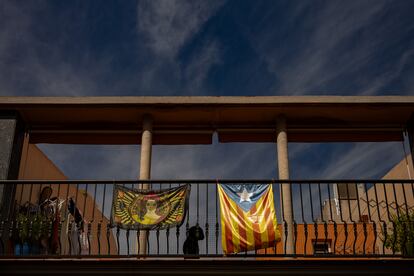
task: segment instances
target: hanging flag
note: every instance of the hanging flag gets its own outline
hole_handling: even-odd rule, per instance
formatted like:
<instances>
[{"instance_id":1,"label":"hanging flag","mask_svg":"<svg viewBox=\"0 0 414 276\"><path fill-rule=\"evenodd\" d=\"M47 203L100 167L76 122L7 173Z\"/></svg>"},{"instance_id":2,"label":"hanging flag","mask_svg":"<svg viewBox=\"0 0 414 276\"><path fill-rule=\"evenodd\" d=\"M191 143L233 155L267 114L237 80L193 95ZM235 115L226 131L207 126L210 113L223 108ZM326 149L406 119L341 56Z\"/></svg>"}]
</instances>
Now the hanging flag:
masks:
<instances>
[{"instance_id":1,"label":"hanging flag","mask_svg":"<svg viewBox=\"0 0 414 276\"><path fill-rule=\"evenodd\" d=\"M263 185L253 184L234 185L224 184L219 184L218 189L220 201L222 233L222 245L223 251L227 254L266 248L273 247L276 242L280 240L280 235L277 227L277 223L274 205L272 185L270 184Z\"/></svg>"},{"instance_id":2,"label":"hanging flag","mask_svg":"<svg viewBox=\"0 0 414 276\"><path fill-rule=\"evenodd\" d=\"M111 225L126 229L143 230L160 229L164 229L176 226L180 226L184 220L187 210L188 202L190 191L190 185L184 185L170 189L154 191L155 190L137 190L115 185L114 189L111 220Z\"/></svg>"}]
</instances>

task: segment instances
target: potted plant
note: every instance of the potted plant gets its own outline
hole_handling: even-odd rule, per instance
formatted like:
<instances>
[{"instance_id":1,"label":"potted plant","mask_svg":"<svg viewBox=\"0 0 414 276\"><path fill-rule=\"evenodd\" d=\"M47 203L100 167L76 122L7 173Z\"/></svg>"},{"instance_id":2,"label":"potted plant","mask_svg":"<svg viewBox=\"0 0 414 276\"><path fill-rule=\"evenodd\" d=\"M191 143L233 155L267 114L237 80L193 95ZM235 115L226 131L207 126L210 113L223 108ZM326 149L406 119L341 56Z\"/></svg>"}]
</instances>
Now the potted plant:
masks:
<instances>
[{"instance_id":1,"label":"potted plant","mask_svg":"<svg viewBox=\"0 0 414 276\"><path fill-rule=\"evenodd\" d=\"M23 250L22 254L26 255L30 252L33 254L37 254L39 250L40 244L43 239L47 238L51 230L51 227L53 222L52 218L38 211L33 212L33 205L32 208L26 206L19 211L16 216L16 235L18 239L18 243L16 249L16 253L19 254L19 244L22 246Z\"/></svg>"},{"instance_id":2,"label":"potted plant","mask_svg":"<svg viewBox=\"0 0 414 276\"><path fill-rule=\"evenodd\" d=\"M412 211L407 212L400 210L399 214L391 214L391 226L387 232L384 238L384 244L386 248L391 249L396 252L402 252L403 256L412 257L414 256L414 212Z\"/></svg>"}]
</instances>

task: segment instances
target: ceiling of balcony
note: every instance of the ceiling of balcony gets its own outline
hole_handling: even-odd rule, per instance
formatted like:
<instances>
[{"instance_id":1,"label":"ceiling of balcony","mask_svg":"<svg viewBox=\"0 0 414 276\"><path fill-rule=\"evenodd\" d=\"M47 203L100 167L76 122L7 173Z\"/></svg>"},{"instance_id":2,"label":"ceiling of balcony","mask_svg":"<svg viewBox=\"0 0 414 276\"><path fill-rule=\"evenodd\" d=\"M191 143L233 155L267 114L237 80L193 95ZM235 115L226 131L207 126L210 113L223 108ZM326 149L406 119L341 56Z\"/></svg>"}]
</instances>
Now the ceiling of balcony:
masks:
<instances>
[{"instance_id":1,"label":"ceiling of balcony","mask_svg":"<svg viewBox=\"0 0 414 276\"><path fill-rule=\"evenodd\" d=\"M17 110L30 130L32 143L108 144L139 144L143 114L151 114L153 118L154 144L211 144L213 132L218 132L219 142L275 142L276 118L282 113L286 117L289 141L294 142L378 141L394 141L402 139L402 132L414 112L414 96L387 96L377 97L343 96L309 96L287 97L273 96L275 97L0 97L0 110Z\"/></svg>"}]
</instances>

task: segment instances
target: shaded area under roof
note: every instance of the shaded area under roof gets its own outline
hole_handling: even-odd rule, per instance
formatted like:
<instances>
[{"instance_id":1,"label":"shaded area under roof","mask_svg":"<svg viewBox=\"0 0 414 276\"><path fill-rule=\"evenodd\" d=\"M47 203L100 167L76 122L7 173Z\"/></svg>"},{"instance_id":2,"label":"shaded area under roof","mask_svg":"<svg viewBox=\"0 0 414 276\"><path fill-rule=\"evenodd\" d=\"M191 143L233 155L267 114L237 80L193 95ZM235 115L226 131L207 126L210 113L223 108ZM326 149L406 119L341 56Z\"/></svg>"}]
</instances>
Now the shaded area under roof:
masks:
<instances>
[{"instance_id":1,"label":"shaded area under roof","mask_svg":"<svg viewBox=\"0 0 414 276\"><path fill-rule=\"evenodd\" d=\"M272 142L276 140L275 133L276 119L281 113L287 117L288 137L290 142L339 142L374 141L395 141L402 140L402 133L414 111L414 96L378 96L372 97L350 96L277 96L263 97L258 97L0 97L0 110L15 110L20 114L30 131L30 142L35 143L100 144L140 144L142 117L149 112L153 117L153 144L212 144L212 135L216 130L220 142Z\"/></svg>"}]
</instances>

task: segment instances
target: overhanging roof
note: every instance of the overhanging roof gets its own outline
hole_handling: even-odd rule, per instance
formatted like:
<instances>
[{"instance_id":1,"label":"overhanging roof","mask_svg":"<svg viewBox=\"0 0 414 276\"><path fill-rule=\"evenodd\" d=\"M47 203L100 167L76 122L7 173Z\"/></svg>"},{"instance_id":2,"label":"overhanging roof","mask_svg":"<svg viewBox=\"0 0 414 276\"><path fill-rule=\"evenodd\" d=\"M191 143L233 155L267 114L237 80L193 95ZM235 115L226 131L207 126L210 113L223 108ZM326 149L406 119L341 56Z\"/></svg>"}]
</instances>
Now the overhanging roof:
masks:
<instances>
[{"instance_id":1,"label":"overhanging roof","mask_svg":"<svg viewBox=\"0 0 414 276\"><path fill-rule=\"evenodd\" d=\"M288 139L292 142L378 141L396 141L402 139L402 132L414 111L414 96L385 96L371 97L349 96L272 96L268 97L0 97L0 110L15 110L19 112L30 130L32 143L113 144L139 144L143 115L149 112L154 118L154 144L211 144L213 132L217 131L220 142L274 142L276 118L282 113L287 117Z\"/></svg>"}]
</instances>

